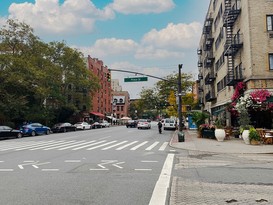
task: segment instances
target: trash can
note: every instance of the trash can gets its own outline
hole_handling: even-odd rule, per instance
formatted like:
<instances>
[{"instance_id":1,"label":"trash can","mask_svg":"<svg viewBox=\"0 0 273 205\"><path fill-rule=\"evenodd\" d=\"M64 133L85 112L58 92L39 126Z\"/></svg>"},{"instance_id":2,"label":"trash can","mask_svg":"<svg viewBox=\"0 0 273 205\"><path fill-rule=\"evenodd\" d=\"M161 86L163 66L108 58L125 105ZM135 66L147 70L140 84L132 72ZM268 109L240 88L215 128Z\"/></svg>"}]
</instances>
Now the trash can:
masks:
<instances>
[{"instance_id":1,"label":"trash can","mask_svg":"<svg viewBox=\"0 0 273 205\"><path fill-rule=\"evenodd\" d=\"M184 142L185 141L184 134L182 131L180 132L178 132L178 142Z\"/></svg>"}]
</instances>

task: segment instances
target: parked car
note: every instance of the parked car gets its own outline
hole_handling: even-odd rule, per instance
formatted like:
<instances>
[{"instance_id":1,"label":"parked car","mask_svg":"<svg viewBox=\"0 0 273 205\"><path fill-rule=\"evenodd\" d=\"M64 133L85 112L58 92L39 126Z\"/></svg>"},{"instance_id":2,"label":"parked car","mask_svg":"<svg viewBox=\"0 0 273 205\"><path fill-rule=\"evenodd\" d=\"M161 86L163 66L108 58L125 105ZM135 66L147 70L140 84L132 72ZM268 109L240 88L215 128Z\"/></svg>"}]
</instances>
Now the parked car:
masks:
<instances>
[{"instance_id":1,"label":"parked car","mask_svg":"<svg viewBox=\"0 0 273 205\"><path fill-rule=\"evenodd\" d=\"M86 122L78 122L75 124L73 125L77 128L76 129L82 130L91 129L92 128L90 124Z\"/></svg>"},{"instance_id":2,"label":"parked car","mask_svg":"<svg viewBox=\"0 0 273 205\"><path fill-rule=\"evenodd\" d=\"M137 128L140 129L151 129L151 125L150 120L146 119L141 119L138 121Z\"/></svg>"},{"instance_id":3,"label":"parked car","mask_svg":"<svg viewBox=\"0 0 273 205\"><path fill-rule=\"evenodd\" d=\"M130 127L130 128L135 127L133 128L137 127L137 121L135 120L129 120L126 122L126 126L127 128Z\"/></svg>"},{"instance_id":4,"label":"parked car","mask_svg":"<svg viewBox=\"0 0 273 205\"><path fill-rule=\"evenodd\" d=\"M13 129L11 127L7 126L0 126L0 137L1 139L6 138L10 138L14 137L17 138L21 138L23 135L21 130Z\"/></svg>"},{"instance_id":5,"label":"parked car","mask_svg":"<svg viewBox=\"0 0 273 205\"><path fill-rule=\"evenodd\" d=\"M75 126L70 123L66 122L67 123L58 123L54 125L51 129L53 133L65 132L70 131L76 131L77 127L76 129L76 126Z\"/></svg>"},{"instance_id":6,"label":"parked car","mask_svg":"<svg viewBox=\"0 0 273 205\"><path fill-rule=\"evenodd\" d=\"M162 121L163 127L163 129L166 130L175 130L177 125L174 119L167 118L162 120L163 122Z\"/></svg>"},{"instance_id":7,"label":"parked car","mask_svg":"<svg viewBox=\"0 0 273 205\"><path fill-rule=\"evenodd\" d=\"M102 127L107 128L105 127L110 127L110 123L108 121L104 120L100 123Z\"/></svg>"},{"instance_id":8,"label":"parked car","mask_svg":"<svg viewBox=\"0 0 273 205\"><path fill-rule=\"evenodd\" d=\"M102 127L101 123L97 122L93 122L95 123L92 123L92 129L101 128L102 128Z\"/></svg>"},{"instance_id":9,"label":"parked car","mask_svg":"<svg viewBox=\"0 0 273 205\"><path fill-rule=\"evenodd\" d=\"M34 136L44 134L48 135L49 133L50 135L51 130L50 128L39 123L29 123L31 124L23 125L21 129L21 130L23 134L23 135Z\"/></svg>"}]
</instances>

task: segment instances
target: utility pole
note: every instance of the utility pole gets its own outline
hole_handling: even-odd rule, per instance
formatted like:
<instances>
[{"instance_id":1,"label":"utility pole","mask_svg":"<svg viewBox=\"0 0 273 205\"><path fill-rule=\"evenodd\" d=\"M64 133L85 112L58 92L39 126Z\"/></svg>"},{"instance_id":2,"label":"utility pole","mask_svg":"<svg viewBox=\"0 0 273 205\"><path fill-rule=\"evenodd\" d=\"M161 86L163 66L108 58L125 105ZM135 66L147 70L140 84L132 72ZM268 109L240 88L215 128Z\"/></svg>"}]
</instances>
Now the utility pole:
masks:
<instances>
[{"instance_id":1,"label":"utility pole","mask_svg":"<svg viewBox=\"0 0 273 205\"><path fill-rule=\"evenodd\" d=\"M182 95L181 80L181 71L183 64L179 64L178 67L179 71L178 69L178 110L179 126L179 132L181 132L183 128L182 125Z\"/></svg>"}]
</instances>

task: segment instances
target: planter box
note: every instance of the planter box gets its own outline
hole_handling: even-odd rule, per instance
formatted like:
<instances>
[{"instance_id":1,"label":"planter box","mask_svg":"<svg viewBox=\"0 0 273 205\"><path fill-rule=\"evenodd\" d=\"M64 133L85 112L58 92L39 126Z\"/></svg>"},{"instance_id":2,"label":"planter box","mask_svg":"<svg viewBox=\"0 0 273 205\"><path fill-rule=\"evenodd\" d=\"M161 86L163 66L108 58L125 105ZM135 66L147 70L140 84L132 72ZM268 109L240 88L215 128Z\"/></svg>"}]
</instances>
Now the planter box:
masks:
<instances>
[{"instance_id":1,"label":"planter box","mask_svg":"<svg viewBox=\"0 0 273 205\"><path fill-rule=\"evenodd\" d=\"M206 138L215 139L215 131L214 130L204 129L201 131L202 138Z\"/></svg>"}]
</instances>

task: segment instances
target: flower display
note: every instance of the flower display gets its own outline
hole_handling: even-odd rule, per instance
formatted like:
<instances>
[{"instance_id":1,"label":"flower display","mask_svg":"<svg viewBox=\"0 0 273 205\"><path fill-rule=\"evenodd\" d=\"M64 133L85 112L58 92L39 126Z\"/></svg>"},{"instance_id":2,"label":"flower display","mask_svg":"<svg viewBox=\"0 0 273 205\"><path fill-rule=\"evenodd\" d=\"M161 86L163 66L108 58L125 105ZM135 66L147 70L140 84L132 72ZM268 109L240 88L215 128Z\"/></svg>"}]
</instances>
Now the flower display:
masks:
<instances>
[{"instance_id":1,"label":"flower display","mask_svg":"<svg viewBox=\"0 0 273 205\"><path fill-rule=\"evenodd\" d=\"M199 127L200 130L207 129L211 130L215 130L215 126L210 124L201 124Z\"/></svg>"},{"instance_id":2,"label":"flower display","mask_svg":"<svg viewBox=\"0 0 273 205\"><path fill-rule=\"evenodd\" d=\"M273 105L272 103L268 103L267 100L271 95L271 94L268 90L264 89L259 89L255 90L248 94L243 95L242 90L244 90L245 89L244 84L239 84L238 82L238 85L235 90L234 94L232 97L232 103L228 106L228 110L232 115L237 116L246 111L251 110L258 111L273 110Z\"/></svg>"}]
</instances>

